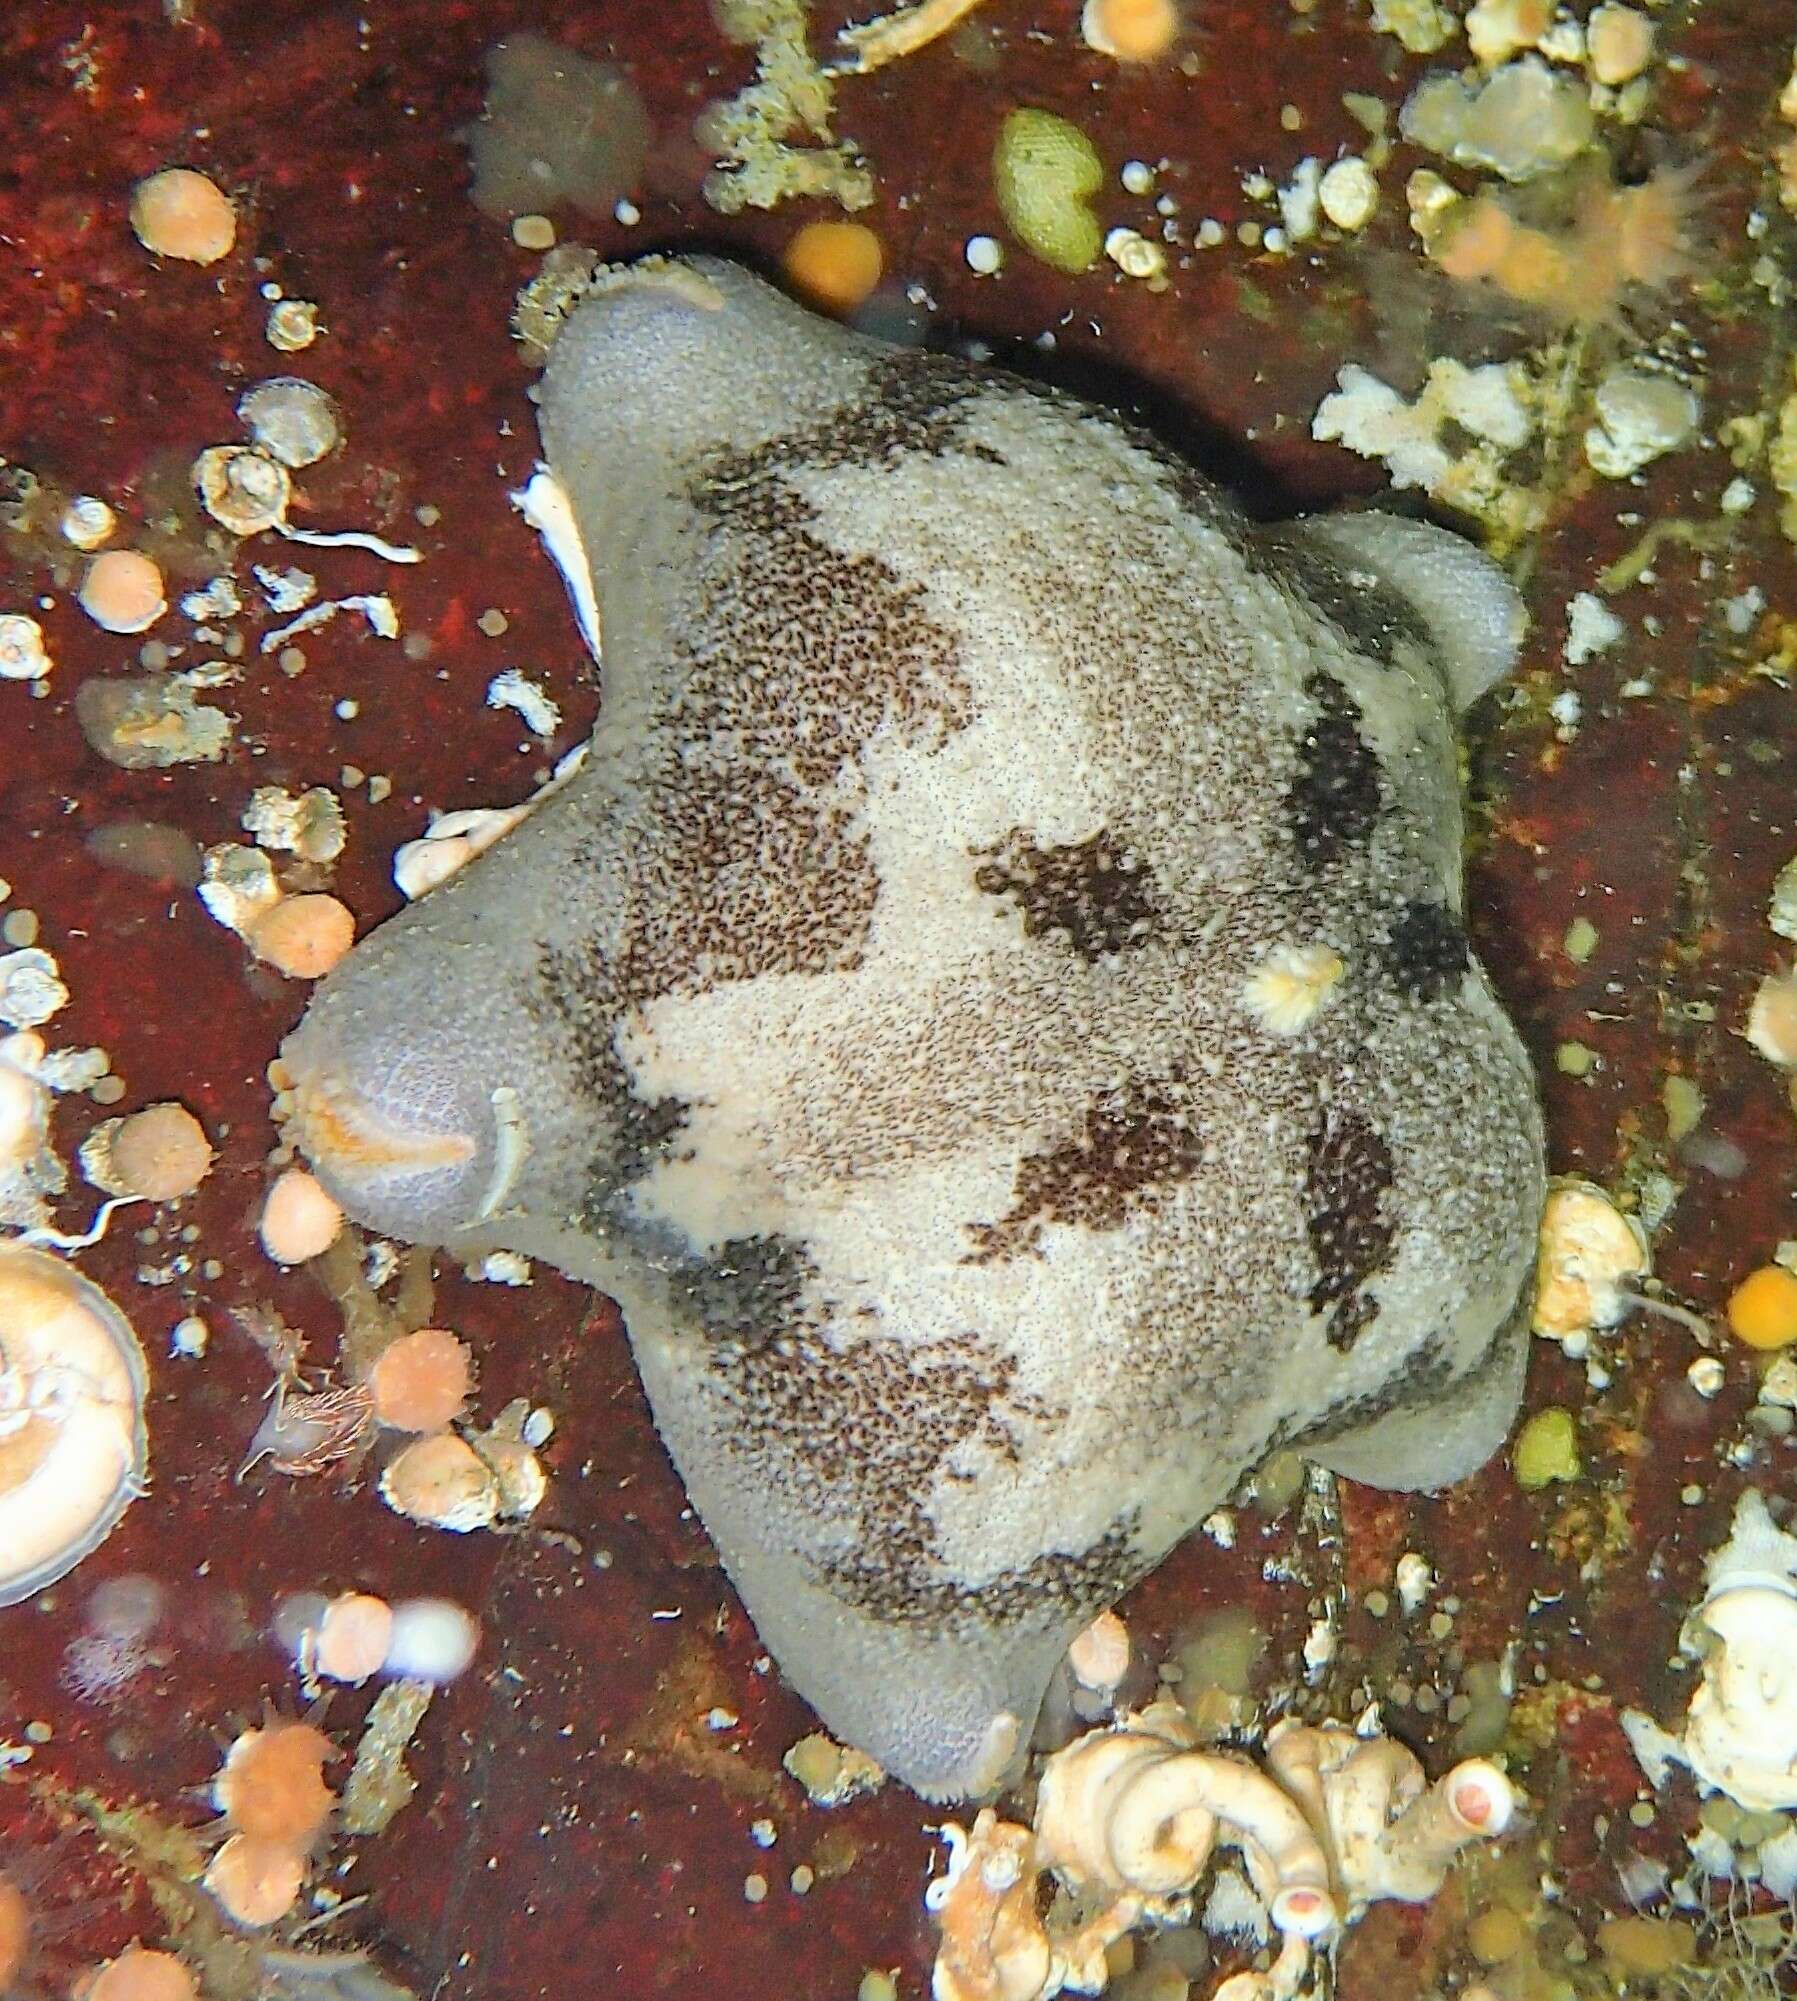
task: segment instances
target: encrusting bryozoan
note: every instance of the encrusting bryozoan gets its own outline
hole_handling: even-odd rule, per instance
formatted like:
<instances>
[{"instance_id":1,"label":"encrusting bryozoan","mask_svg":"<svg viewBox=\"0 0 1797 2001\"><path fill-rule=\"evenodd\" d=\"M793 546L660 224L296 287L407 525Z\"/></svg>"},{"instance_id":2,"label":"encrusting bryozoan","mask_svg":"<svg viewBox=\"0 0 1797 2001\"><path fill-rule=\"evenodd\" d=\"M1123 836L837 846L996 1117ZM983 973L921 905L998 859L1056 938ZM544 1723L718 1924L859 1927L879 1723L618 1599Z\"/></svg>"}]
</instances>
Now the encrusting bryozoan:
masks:
<instances>
[{"instance_id":1,"label":"encrusting bryozoan","mask_svg":"<svg viewBox=\"0 0 1797 2001\"><path fill-rule=\"evenodd\" d=\"M1375 1900L1425 1901L1439 1890L1457 1855L1474 1842L1503 1835L1513 1818L1516 1794L1488 1760L1465 1760L1430 1787L1415 1756L1364 1720L1360 1729L1285 1720L1268 1733L1264 1770L1237 1754L1198 1748L1196 1732L1177 1704L1162 1702L1077 1740L1046 1760L1031 1831L982 1810L970 1831L947 1825L951 1864L925 1896L943 1928L933 1985L936 2001L1041 2001L1064 1990L1096 1994L1108 1983L1107 1947L1138 1922L1181 1923L1190 1916L1190 1897L1220 1845L1237 1846L1282 1947L1270 1971L1233 1974L1217 1991L1216 2001L1291 2001L1309 1975L1313 1949ZM1052 1871L1085 1915L1072 1929L1038 1915L1037 1877Z\"/></svg>"},{"instance_id":2,"label":"encrusting bryozoan","mask_svg":"<svg viewBox=\"0 0 1797 2001\"><path fill-rule=\"evenodd\" d=\"M507 836L358 944L321 985L281 1057L293 1140L357 1221L404 1240L541 1257L618 1299L661 1434L769 1652L831 1730L932 1799L986 1794L1018 1767L1050 1677L1078 1633L1280 1445L1381 1485L1433 1489L1470 1474L1504 1438L1519 1397L1543 1167L1533 1080L1463 928L1454 718L1514 665L1522 611L1497 567L1445 530L1377 514L1256 527L1153 438L1108 412L952 358L889 346L807 313L732 264L694 257L597 271L559 329L538 398L545 456L532 518L561 520L563 570L596 602L604 638L604 712L591 756ZM1273 992L1249 984L1286 947L1314 950Z\"/></svg>"}]
</instances>

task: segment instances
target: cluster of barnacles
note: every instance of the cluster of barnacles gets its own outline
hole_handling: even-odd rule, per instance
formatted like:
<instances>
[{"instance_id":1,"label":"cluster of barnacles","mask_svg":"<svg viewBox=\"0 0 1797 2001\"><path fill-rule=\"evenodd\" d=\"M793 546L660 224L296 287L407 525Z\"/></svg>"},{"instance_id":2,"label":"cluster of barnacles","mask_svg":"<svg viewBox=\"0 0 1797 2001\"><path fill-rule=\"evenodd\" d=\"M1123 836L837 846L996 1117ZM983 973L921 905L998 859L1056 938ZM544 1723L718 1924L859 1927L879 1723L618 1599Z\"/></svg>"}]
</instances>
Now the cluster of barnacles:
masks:
<instances>
[{"instance_id":1,"label":"cluster of barnacles","mask_svg":"<svg viewBox=\"0 0 1797 2001\"><path fill-rule=\"evenodd\" d=\"M1424 1901L1436 1893L1460 1850L1506 1831L1517 1797L1499 1768L1484 1759L1464 1760L1431 1786L1414 1754L1379 1731L1371 1710L1357 1727L1283 1720L1266 1736L1264 1769L1233 1753L1199 1748L1198 1734L1177 1704L1162 1701L1084 1736L1046 1760L1032 1828L1008 1822L986 1807L968 1829L946 1825L950 1865L925 1896L943 1926L932 1986L936 2001L1044 2001L1061 1992L1100 1994L1108 1982L1108 1947L1138 1924L1189 1922L1191 1894L1219 1846L1236 1846L1281 1943L1271 1967L1232 1974L1218 1989L1213 2001L1291 2001L1306 1981L1314 1952L1374 1900ZM1074 1927L1056 1927L1038 1912L1038 1880L1050 1871L1087 1916Z\"/></svg>"}]
</instances>

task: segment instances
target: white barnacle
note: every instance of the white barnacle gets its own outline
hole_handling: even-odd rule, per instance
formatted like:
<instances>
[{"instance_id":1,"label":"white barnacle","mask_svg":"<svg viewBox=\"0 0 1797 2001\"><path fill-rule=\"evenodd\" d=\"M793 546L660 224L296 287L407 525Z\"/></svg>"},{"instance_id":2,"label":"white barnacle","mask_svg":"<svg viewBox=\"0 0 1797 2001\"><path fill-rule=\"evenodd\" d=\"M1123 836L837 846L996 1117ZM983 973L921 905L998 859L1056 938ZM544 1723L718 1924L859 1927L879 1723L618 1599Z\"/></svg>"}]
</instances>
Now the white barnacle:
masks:
<instances>
[{"instance_id":1,"label":"white barnacle","mask_svg":"<svg viewBox=\"0 0 1797 2001\"><path fill-rule=\"evenodd\" d=\"M1664 1784L1672 1763L1687 1765L1705 1791L1722 1793L1749 1812L1778 1812L1797 1807L1797 1583L1797 1536L1775 1524L1762 1494L1748 1488L1736 1504L1730 1536L1705 1562L1705 1594L1681 1632L1681 1649L1703 1663L1681 1727L1667 1731L1641 1710L1624 1711L1621 1722L1638 1761L1656 1788Z\"/></svg>"}]
</instances>

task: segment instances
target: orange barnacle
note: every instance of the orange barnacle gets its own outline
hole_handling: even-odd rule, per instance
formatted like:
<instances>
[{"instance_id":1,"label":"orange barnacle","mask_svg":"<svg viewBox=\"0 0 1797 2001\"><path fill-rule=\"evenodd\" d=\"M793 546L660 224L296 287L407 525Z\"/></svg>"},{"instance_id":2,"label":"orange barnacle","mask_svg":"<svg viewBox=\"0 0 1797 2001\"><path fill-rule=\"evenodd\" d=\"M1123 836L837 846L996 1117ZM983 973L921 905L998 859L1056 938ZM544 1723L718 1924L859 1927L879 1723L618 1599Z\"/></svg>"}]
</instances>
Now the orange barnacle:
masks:
<instances>
[{"instance_id":1,"label":"orange barnacle","mask_svg":"<svg viewBox=\"0 0 1797 2001\"><path fill-rule=\"evenodd\" d=\"M305 1873L304 1857L298 1850L286 1844L257 1841L238 1833L226 1840L212 1860L202 1881L232 1920L247 1927L259 1928L281 1919L297 1901Z\"/></svg>"},{"instance_id":2,"label":"orange barnacle","mask_svg":"<svg viewBox=\"0 0 1797 2001\"><path fill-rule=\"evenodd\" d=\"M472 1362L467 1345L448 1330L426 1327L398 1337L382 1353L369 1371L367 1382L377 1422L394 1429L420 1433L440 1431L461 1415L472 1388Z\"/></svg>"},{"instance_id":3,"label":"orange barnacle","mask_svg":"<svg viewBox=\"0 0 1797 2001\"><path fill-rule=\"evenodd\" d=\"M274 1261L288 1267L321 1255L337 1237L343 1223L342 1209L311 1174L292 1166L278 1176L268 1192L258 1224L258 1234L265 1250Z\"/></svg>"},{"instance_id":4,"label":"orange barnacle","mask_svg":"<svg viewBox=\"0 0 1797 2001\"><path fill-rule=\"evenodd\" d=\"M75 2001L195 2001L199 1991L192 1971L176 1955L134 1944L83 1980L75 1992Z\"/></svg>"},{"instance_id":5,"label":"orange barnacle","mask_svg":"<svg viewBox=\"0 0 1797 2001\"><path fill-rule=\"evenodd\" d=\"M261 1727L244 1731L233 1743L212 1787L214 1803L238 1832L252 1841L305 1850L320 1833L334 1805L334 1795L322 1776L325 1762L338 1752L326 1733L305 1722L274 1718Z\"/></svg>"},{"instance_id":6,"label":"orange barnacle","mask_svg":"<svg viewBox=\"0 0 1797 2001\"><path fill-rule=\"evenodd\" d=\"M1501 202L1486 194L1454 204L1429 248L1432 260L1453 279L1470 280L1492 277L1511 248L1517 225Z\"/></svg>"}]
</instances>

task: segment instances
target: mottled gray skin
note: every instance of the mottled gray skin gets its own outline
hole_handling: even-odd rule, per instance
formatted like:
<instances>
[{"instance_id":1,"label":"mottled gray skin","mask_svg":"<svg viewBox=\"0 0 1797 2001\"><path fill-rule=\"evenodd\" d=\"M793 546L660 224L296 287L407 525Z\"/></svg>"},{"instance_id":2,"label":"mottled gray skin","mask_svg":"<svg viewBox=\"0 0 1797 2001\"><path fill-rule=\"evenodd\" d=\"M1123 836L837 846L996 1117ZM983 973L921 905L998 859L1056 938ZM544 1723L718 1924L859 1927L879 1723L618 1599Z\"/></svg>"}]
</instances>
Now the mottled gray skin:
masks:
<instances>
[{"instance_id":1,"label":"mottled gray skin","mask_svg":"<svg viewBox=\"0 0 1797 2001\"><path fill-rule=\"evenodd\" d=\"M810 316L731 265L698 259L608 272L560 333L540 394L546 461L571 496L604 619L604 714L587 768L491 853L371 936L322 986L287 1049L301 1139L348 1210L381 1232L467 1251L502 1245L542 1257L618 1298L663 1438L769 1650L828 1725L932 1799L988 1791L1011 1771L1067 1643L1281 1443L1380 1486L1433 1489L1470 1473L1503 1439L1519 1395L1543 1162L1531 1073L1464 936L1453 713L1510 665L1521 621L1499 572L1445 532L1375 515L1256 530L1181 462L1114 415L962 363L887 347ZM1308 1020L1268 1019L1249 984L1279 947L1322 947L1342 963Z\"/></svg>"}]
</instances>

